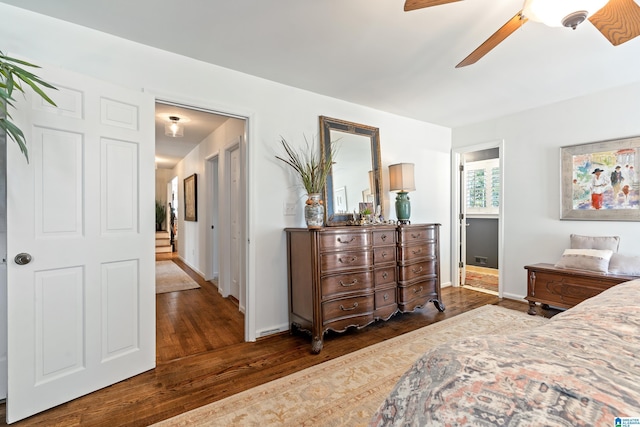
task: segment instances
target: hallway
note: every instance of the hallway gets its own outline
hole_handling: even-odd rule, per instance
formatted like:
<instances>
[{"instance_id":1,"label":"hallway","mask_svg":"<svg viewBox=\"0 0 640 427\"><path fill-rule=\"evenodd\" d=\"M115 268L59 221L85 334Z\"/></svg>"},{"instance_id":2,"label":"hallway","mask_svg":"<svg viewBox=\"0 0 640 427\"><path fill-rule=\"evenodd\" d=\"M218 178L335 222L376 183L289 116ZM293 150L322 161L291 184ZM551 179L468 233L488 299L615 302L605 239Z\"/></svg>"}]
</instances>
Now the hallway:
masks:
<instances>
[{"instance_id":1,"label":"hallway","mask_svg":"<svg viewBox=\"0 0 640 427\"><path fill-rule=\"evenodd\" d=\"M156 261L165 260L172 260L200 285L199 289L165 293L156 295L156 360L158 365L177 359L201 353L244 342L244 316L238 309L237 301L230 298L222 298L214 284L204 280L177 257L175 253L156 254Z\"/></svg>"}]
</instances>

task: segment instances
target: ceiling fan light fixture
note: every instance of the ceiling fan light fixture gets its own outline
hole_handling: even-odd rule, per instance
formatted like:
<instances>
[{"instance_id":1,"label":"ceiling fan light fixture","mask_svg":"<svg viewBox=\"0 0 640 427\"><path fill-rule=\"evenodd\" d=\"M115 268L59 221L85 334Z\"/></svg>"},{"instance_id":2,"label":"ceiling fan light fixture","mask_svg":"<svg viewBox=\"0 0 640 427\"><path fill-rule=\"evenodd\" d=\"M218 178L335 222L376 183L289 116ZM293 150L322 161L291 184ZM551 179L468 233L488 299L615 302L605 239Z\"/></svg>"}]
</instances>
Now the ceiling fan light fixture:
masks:
<instances>
[{"instance_id":1,"label":"ceiling fan light fixture","mask_svg":"<svg viewBox=\"0 0 640 427\"><path fill-rule=\"evenodd\" d=\"M165 135L172 137L182 137L184 133L184 126L179 123L180 118L176 116L169 116L170 123L165 123Z\"/></svg>"},{"instance_id":2,"label":"ceiling fan light fixture","mask_svg":"<svg viewBox=\"0 0 640 427\"><path fill-rule=\"evenodd\" d=\"M570 27L574 29L581 23L589 17L605 6L609 0L525 0L523 11L524 16L533 21L543 23L548 26L555 27Z\"/></svg>"}]
</instances>

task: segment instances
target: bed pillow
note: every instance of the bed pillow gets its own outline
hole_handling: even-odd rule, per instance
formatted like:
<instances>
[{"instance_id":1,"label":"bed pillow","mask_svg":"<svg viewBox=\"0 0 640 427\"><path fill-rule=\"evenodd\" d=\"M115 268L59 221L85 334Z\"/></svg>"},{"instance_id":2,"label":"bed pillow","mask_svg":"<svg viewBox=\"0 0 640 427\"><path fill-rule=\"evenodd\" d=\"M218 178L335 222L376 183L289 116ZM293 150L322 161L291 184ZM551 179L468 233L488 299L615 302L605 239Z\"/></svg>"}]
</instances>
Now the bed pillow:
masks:
<instances>
[{"instance_id":1,"label":"bed pillow","mask_svg":"<svg viewBox=\"0 0 640 427\"><path fill-rule=\"evenodd\" d=\"M584 249L566 249L561 258L555 265L557 268L564 268L586 270L607 273L609 270L609 264L613 253L612 250Z\"/></svg>"},{"instance_id":2,"label":"bed pillow","mask_svg":"<svg viewBox=\"0 0 640 427\"><path fill-rule=\"evenodd\" d=\"M609 269L609 273L613 274L631 276L640 276L640 256L633 256L625 255L614 253L610 260Z\"/></svg>"},{"instance_id":3,"label":"bed pillow","mask_svg":"<svg viewBox=\"0 0 640 427\"><path fill-rule=\"evenodd\" d=\"M610 250L614 253L618 252L620 237L618 236L587 236L572 234L570 236L570 248L575 249L587 249Z\"/></svg>"}]
</instances>

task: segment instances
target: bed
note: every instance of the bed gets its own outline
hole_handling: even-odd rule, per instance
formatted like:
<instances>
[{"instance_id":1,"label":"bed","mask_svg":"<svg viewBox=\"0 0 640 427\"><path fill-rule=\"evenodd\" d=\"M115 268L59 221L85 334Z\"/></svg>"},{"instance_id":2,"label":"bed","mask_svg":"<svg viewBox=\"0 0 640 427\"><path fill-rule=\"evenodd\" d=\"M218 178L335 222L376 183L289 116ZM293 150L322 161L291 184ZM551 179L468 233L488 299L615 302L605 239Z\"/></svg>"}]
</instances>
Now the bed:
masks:
<instances>
[{"instance_id":1,"label":"bed","mask_svg":"<svg viewBox=\"0 0 640 427\"><path fill-rule=\"evenodd\" d=\"M615 417L640 417L640 279L617 285L555 316L544 325L523 333L480 336L443 344L426 353L404 374L373 417L371 426L613 426Z\"/></svg>"}]
</instances>

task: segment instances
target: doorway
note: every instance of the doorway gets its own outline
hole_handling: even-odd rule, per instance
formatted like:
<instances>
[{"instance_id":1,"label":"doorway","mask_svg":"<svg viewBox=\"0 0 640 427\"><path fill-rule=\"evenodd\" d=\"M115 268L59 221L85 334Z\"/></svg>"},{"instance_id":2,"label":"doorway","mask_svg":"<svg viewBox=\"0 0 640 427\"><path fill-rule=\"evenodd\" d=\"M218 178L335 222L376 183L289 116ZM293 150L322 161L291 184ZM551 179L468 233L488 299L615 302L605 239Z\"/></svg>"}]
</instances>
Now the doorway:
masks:
<instances>
[{"instance_id":1,"label":"doorway","mask_svg":"<svg viewBox=\"0 0 640 427\"><path fill-rule=\"evenodd\" d=\"M247 132L248 122L246 118L201 108L156 100L156 139L164 139L165 145L161 147L156 140L156 163L164 162L158 169L167 169L171 172L158 172L156 177L166 175L157 185L167 186L169 180L177 181L177 192L172 185L171 197L182 193L184 179L195 175L197 187L196 221L188 221L179 213L184 211L183 195L173 202L177 209L176 250L173 256L173 261L190 275L197 274L202 287L211 287L213 291L202 292L192 291L189 299L193 299L195 294L200 294L211 303L209 310L216 310L212 298L228 297L229 282L232 278L236 281L239 294L245 294L247 285L245 270L233 272L224 255L233 251L238 254L232 259L245 269L247 265L246 259L248 251L245 237L247 228L247 202L246 157L247 146L245 136ZM164 125L177 116L184 126L183 136L164 138ZM223 325L213 315L209 320L198 322L197 329L207 328L213 330ZM230 145L234 145L238 154L233 175L229 175L229 154L227 149ZM239 329L238 341L247 341L247 327ZM237 229L235 241L220 230L232 229ZM247 314L244 306L239 306L237 297L234 305L244 318ZM158 317L162 316L161 310L172 308L169 304L158 304ZM199 331L194 331L202 338L208 335ZM186 308L180 316L190 316ZM176 295L176 298L187 299L187 295ZM231 188L235 189L230 199ZM232 217L226 211L234 212ZM189 307L197 303L191 301Z\"/></svg>"},{"instance_id":2,"label":"doorway","mask_svg":"<svg viewBox=\"0 0 640 427\"><path fill-rule=\"evenodd\" d=\"M478 291L488 293L502 297L500 268L502 260L503 186L503 176L502 141L466 147L454 151L452 158L455 172L454 184L455 215L454 222L459 226L453 228L454 236L452 274L454 286L463 286Z\"/></svg>"}]
</instances>

